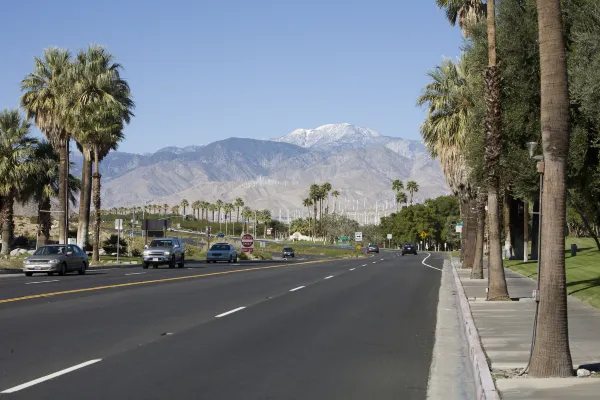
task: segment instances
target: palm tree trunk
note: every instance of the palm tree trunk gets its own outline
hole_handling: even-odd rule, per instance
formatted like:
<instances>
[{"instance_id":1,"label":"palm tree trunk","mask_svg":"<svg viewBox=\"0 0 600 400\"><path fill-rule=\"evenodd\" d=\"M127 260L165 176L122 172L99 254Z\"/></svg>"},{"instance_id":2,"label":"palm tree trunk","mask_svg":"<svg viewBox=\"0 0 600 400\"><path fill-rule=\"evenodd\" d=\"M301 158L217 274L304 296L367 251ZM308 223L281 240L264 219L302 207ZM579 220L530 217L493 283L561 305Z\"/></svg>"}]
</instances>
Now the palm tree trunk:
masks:
<instances>
[{"instance_id":1,"label":"palm tree trunk","mask_svg":"<svg viewBox=\"0 0 600 400\"><path fill-rule=\"evenodd\" d=\"M100 233L101 217L101 176L99 172L99 156L97 146L94 149L94 164L95 170L93 174L93 201L95 214L94 215L94 232L93 249L92 262L99 262Z\"/></svg>"},{"instance_id":2,"label":"palm tree trunk","mask_svg":"<svg viewBox=\"0 0 600 400\"><path fill-rule=\"evenodd\" d=\"M485 228L485 221L486 217L485 212L485 203L484 194L480 193L477 198L477 225L476 242L475 253L472 271L471 272L471 279L484 279L483 270L483 254L484 250L483 247Z\"/></svg>"},{"instance_id":3,"label":"palm tree trunk","mask_svg":"<svg viewBox=\"0 0 600 400\"><path fill-rule=\"evenodd\" d=\"M489 230L488 283L488 289L487 300L504 300L509 299L501 253L500 216L501 209L499 200L500 178L501 129L500 74L496 61L495 1L487 1L488 50L489 62L484 75L486 108L485 123L485 162L488 173L487 177Z\"/></svg>"},{"instance_id":4,"label":"palm tree trunk","mask_svg":"<svg viewBox=\"0 0 600 400\"><path fill-rule=\"evenodd\" d=\"M67 206L65 196L67 188L66 185L66 179L68 172L67 156L69 139L66 139L60 143L59 150L59 157L60 163L59 172L58 195L58 201L59 219L58 223L59 237L59 243L64 245L65 237L65 231Z\"/></svg>"},{"instance_id":5,"label":"palm tree trunk","mask_svg":"<svg viewBox=\"0 0 600 400\"><path fill-rule=\"evenodd\" d=\"M51 202L49 198L45 198L45 199L39 202L38 207L38 246L43 246L47 244L50 238L51 220L51 216L50 212L51 208Z\"/></svg>"},{"instance_id":6,"label":"palm tree trunk","mask_svg":"<svg viewBox=\"0 0 600 400\"><path fill-rule=\"evenodd\" d=\"M317 209L318 205L317 204L318 202L315 198L313 206L314 210L313 209L314 214L313 216L314 220L313 229L313 239L316 237L317 233Z\"/></svg>"},{"instance_id":7,"label":"palm tree trunk","mask_svg":"<svg viewBox=\"0 0 600 400\"><path fill-rule=\"evenodd\" d=\"M566 170L569 148L569 97L566 64L566 53L563 35L562 15L559 0L537 0L539 36L541 83L541 125L544 160L540 168L543 172L542 213L542 235L543 241L540 254L541 269L539 278L540 296L537 323L537 333L530 364L530 375L537 377L568 377L573 375L573 365L569 345L565 264Z\"/></svg>"},{"instance_id":8,"label":"palm tree trunk","mask_svg":"<svg viewBox=\"0 0 600 400\"><path fill-rule=\"evenodd\" d=\"M14 216L13 214L14 198L14 194L12 190L10 190L7 196L3 197L2 206L2 245L1 254L5 255L9 254L11 249L10 247L12 243L14 231L13 226L14 222L13 221Z\"/></svg>"},{"instance_id":9,"label":"palm tree trunk","mask_svg":"<svg viewBox=\"0 0 600 400\"><path fill-rule=\"evenodd\" d=\"M475 199L469 198L466 204L466 218L464 219L463 234L465 250L463 264L463 268L472 269L474 263L476 250L477 230L477 200Z\"/></svg>"},{"instance_id":10,"label":"palm tree trunk","mask_svg":"<svg viewBox=\"0 0 600 400\"><path fill-rule=\"evenodd\" d=\"M77 237L77 243L80 248L84 249L88 243L90 216L92 182L92 164L91 149L87 148L83 148L83 155L82 188L80 193L79 214Z\"/></svg>"},{"instance_id":11,"label":"palm tree trunk","mask_svg":"<svg viewBox=\"0 0 600 400\"><path fill-rule=\"evenodd\" d=\"M508 249L507 259L508 258L510 259L513 253L511 226L510 225L511 218L510 217L510 210L511 198L510 187L506 187L504 193L504 206L503 210L504 222L505 244L505 250Z\"/></svg>"}]
</instances>

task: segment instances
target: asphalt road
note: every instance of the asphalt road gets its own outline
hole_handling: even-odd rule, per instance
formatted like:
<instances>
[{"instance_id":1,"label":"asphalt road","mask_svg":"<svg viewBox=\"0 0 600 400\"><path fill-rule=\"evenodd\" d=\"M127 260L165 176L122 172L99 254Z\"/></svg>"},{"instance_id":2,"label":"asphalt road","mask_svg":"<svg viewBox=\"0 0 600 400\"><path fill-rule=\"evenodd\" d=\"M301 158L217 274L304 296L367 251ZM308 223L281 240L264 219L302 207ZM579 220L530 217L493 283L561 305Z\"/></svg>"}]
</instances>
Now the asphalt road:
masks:
<instances>
[{"instance_id":1,"label":"asphalt road","mask_svg":"<svg viewBox=\"0 0 600 400\"><path fill-rule=\"evenodd\" d=\"M437 300L440 281L441 256L423 254L401 257L397 253L383 252L370 258L336 261L315 261L232 266L225 264L209 268L163 270L121 269L82 276L52 277L59 282L29 284L25 278L5 278L0 283L0 398L15 399L166 399L425 399L434 338Z\"/></svg>"}]
</instances>

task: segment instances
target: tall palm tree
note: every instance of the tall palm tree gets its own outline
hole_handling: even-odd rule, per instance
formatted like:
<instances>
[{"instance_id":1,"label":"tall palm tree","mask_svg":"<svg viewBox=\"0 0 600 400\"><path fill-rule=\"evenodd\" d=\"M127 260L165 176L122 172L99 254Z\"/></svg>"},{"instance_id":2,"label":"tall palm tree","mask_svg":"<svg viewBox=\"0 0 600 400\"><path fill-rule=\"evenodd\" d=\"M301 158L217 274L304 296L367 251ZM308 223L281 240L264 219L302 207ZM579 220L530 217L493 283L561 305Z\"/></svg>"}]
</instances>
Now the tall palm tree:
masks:
<instances>
[{"instance_id":1,"label":"tall palm tree","mask_svg":"<svg viewBox=\"0 0 600 400\"><path fill-rule=\"evenodd\" d=\"M230 218L230 221L229 221L231 224L231 217L232 213L235 208L235 206L231 203L227 203L224 205L225 219L226 223L228 214ZM227 226L226 228L226 234L227 232Z\"/></svg>"},{"instance_id":2,"label":"tall palm tree","mask_svg":"<svg viewBox=\"0 0 600 400\"><path fill-rule=\"evenodd\" d=\"M317 219L318 207L319 201L321 197L321 190L320 186L316 184L312 184L310 187L309 192L309 197L311 200L313 204L313 216L314 220L313 229L313 237L317 237L316 225L317 227Z\"/></svg>"},{"instance_id":3,"label":"tall palm tree","mask_svg":"<svg viewBox=\"0 0 600 400\"><path fill-rule=\"evenodd\" d=\"M436 3L439 8L445 9L448 20L453 27L457 22L464 37L469 37L471 32L471 28L480 20L486 16L486 8L482 0L436 0Z\"/></svg>"},{"instance_id":4,"label":"tall palm tree","mask_svg":"<svg viewBox=\"0 0 600 400\"><path fill-rule=\"evenodd\" d=\"M253 214L253 212L250 207L246 206L244 207L243 208L241 214L244 221L244 232L247 233L248 231L248 222L252 216Z\"/></svg>"},{"instance_id":5,"label":"tall palm tree","mask_svg":"<svg viewBox=\"0 0 600 400\"><path fill-rule=\"evenodd\" d=\"M410 196L410 205L413 205L413 197L415 192L418 192L419 188L419 185L414 181L408 181L406 187L406 188L409 192Z\"/></svg>"},{"instance_id":6,"label":"tall palm tree","mask_svg":"<svg viewBox=\"0 0 600 400\"><path fill-rule=\"evenodd\" d=\"M326 215L329 211L328 212L329 206L329 196L331 189L332 191L332 186L328 181L321 186L322 190L322 193L323 199L326 201L325 210Z\"/></svg>"},{"instance_id":7,"label":"tall palm tree","mask_svg":"<svg viewBox=\"0 0 600 400\"><path fill-rule=\"evenodd\" d=\"M14 220L13 209L14 201L25 186L27 177L34 171L33 158L36 140L29 136L31 124L21 116L18 109L13 110L5 110L0 113L0 197L2 201L2 245L1 254L9 254L14 232Z\"/></svg>"},{"instance_id":8,"label":"tall palm tree","mask_svg":"<svg viewBox=\"0 0 600 400\"><path fill-rule=\"evenodd\" d=\"M125 80L121 78L120 73L122 66L114 62L114 58L105 48L95 45L91 45L85 50L79 50L75 63L67 75L70 85L73 89L68 100L69 111L66 115L66 125L76 136L82 147L90 148L93 155L94 169L92 176L92 185L95 214L93 261L97 261L99 257L100 202L100 185L101 175L99 169L99 163L110 151L116 149L119 143L123 138L123 124L130 122L134 105L129 86ZM84 191L88 190L89 182L83 182ZM86 219L86 211L84 215L80 215L80 219Z\"/></svg>"},{"instance_id":9,"label":"tall palm tree","mask_svg":"<svg viewBox=\"0 0 600 400\"><path fill-rule=\"evenodd\" d=\"M313 206L313 201L310 197L303 199L303 206L307 208L307 217L309 233L311 232L311 206Z\"/></svg>"},{"instance_id":10,"label":"tall palm tree","mask_svg":"<svg viewBox=\"0 0 600 400\"><path fill-rule=\"evenodd\" d=\"M337 199L340 195L340 192L337 190L333 190L331 194L334 198L334 202L333 206L334 214L336 211L336 207Z\"/></svg>"},{"instance_id":11,"label":"tall palm tree","mask_svg":"<svg viewBox=\"0 0 600 400\"><path fill-rule=\"evenodd\" d=\"M166 203L162 205L162 207L164 215L166 215L168 211L169 208L168 203L167 205Z\"/></svg>"},{"instance_id":12,"label":"tall palm tree","mask_svg":"<svg viewBox=\"0 0 600 400\"><path fill-rule=\"evenodd\" d=\"M396 200L398 197L398 193L399 195L400 191L404 190L404 185L402 181L398 179L394 179L392 183L392 191L393 189L396 193ZM398 201L396 201L396 208L397 208L396 212L398 212Z\"/></svg>"},{"instance_id":13,"label":"tall palm tree","mask_svg":"<svg viewBox=\"0 0 600 400\"><path fill-rule=\"evenodd\" d=\"M236 222L238 222L239 224L240 208L244 206L244 202L242 198L236 198L234 204L234 205L237 209L237 215Z\"/></svg>"},{"instance_id":14,"label":"tall palm tree","mask_svg":"<svg viewBox=\"0 0 600 400\"><path fill-rule=\"evenodd\" d=\"M263 221L264 225L264 231L263 238L266 238L267 232L267 226L270 221L271 223L272 218L272 214L270 210L266 209L265 209L260 212L261 214L261 220Z\"/></svg>"},{"instance_id":15,"label":"tall palm tree","mask_svg":"<svg viewBox=\"0 0 600 400\"><path fill-rule=\"evenodd\" d=\"M186 207L190 206L189 205L189 203L187 199L183 199L180 204L183 210L183 214L185 217L186 213Z\"/></svg>"},{"instance_id":16,"label":"tall palm tree","mask_svg":"<svg viewBox=\"0 0 600 400\"><path fill-rule=\"evenodd\" d=\"M28 193L33 201L37 204L38 214L38 245L46 245L50 237L50 232L52 221L51 212L51 199L58 197L60 157L49 142L42 140L36 145L33 159L36 167L27 180L28 187L24 192ZM69 175L69 182L68 186L69 192L69 200L73 205L77 199L75 195L81 188L81 181L73 175Z\"/></svg>"},{"instance_id":17,"label":"tall palm tree","mask_svg":"<svg viewBox=\"0 0 600 400\"><path fill-rule=\"evenodd\" d=\"M177 215L179 214L180 206L178 205L176 205L171 207L171 212L172 214Z\"/></svg>"},{"instance_id":18,"label":"tall palm tree","mask_svg":"<svg viewBox=\"0 0 600 400\"><path fill-rule=\"evenodd\" d=\"M438 157L447 182L455 196L460 199L460 211L463 222L463 239L461 245L461 257L465 268L472 268L475 253L476 239L476 227L475 214L473 210L476 206L471 186L471 173L466 161L465 150L469 117L474 105L471 96L469 78L462 59L455 63L450 60L446 60L428 73L431 82L424 87L420 96L417 101L419 106L427 105L427 116L420 129L424 141L432 157Z\"/></svg>"},{"instance_id":19,"label":"tall palm tree","mask_svg":"<svg viewBox=\"0 0 600 400\"><path fill-rule=\"evenodd\" d=\"M219 230L221 230L221 211L223 207L224 203L222 200L218 199L215 203L218 213L219 226Z\"/></svg>"},{"instance_id":20,"label":"tall palm tree","mask_svg":"<svg viewBox=\"0 0 600 400\"><path fill-rule=\"evenodd\" d=\"M395 199L397 208L398 210L398 205L401 204L407 204L408 202L408 198L405 192L397 192L396 195Z\"/></svg>"},{"instance_id":21,"label":"tall palm tree","mask_svg":"<svg viewBox=\"0 0 600 400\"><path fill-rule=\"evenodd\" d=\"M58 207L63 216L59 220L59 243L65 242L67 204L65 198L68 170L68 152L70 135L65 126L65 100L71 93L67 77L72 66L70 51L63 49L49 48L44 50L42 58L34 57L34 71L27 75L21 83L21 89L24 93L21 98L21 105L26 113L27 119L33 118L35 123L52 145L59 153L60 161Z\"/></svg>"},{"instance_id":22,"label":"tall palm tree","mask_svg":"<svg viewBox=\"0 0 600 400\"><path fill-rule=\"evenodd\" d=\"M217 211L217 207L216 204L209 204L208 209L211 213L212 211L212 218L211 220L214 224L215 220L215 212Z\"/></svg>"},{"instance_id":23,"label":"tall palm tree","mask_svg":"<svg viewBox=\"0 0 600 400\"><path fill-rule=\"evenodd\" d=\"M201 201L197 200L193 202L191 206L193 211L194 218L196 218L197 212L200 208L200 202ZM197 217L199 220L199 213L198 211L198 217Z\"/></svg>"},{"instance_id":24,"label":"tall palm tree","mask_svg":"<svg viewBox=\"0 0 600 400\"><path fill-rule=\"evenodd\" d=\"M540 299L536 335L532 355L529 374L536 377L565 377L573 375L573 365L569 345L565 261L566 168L569 151L569 98L563 25L560 1L554 0L537 0L539 36L541 81L541 124L544 161L544 186L542 202L542 215L551 216L542 220L542 236L547 244L541 247L539 284L542 295Z\"/></svg>"}]
</instances>

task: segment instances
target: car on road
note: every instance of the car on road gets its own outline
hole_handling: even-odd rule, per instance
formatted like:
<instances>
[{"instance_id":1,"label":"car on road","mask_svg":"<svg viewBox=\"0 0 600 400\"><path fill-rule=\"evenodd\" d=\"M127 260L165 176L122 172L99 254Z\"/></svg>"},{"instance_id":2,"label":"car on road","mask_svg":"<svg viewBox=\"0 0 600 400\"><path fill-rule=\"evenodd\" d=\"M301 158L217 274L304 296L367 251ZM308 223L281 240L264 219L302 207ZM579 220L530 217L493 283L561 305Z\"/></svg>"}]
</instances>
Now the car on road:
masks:
<instances>
[{"instance_id":1,"label":"car on road","mask_svg":"<svg viewBox=\"0 0 600 400\"><path fill-rule=\"evenodd\" d=\"M180 268L184 268L185 256L185 249L183 244L180 239L172 237L167 237L163 238L154 238L149 245L145 246L143 253L143 268L146 269L151 265L155 268L157 268L161 265L167 265L171 268L175 268L176 264Z\"/></svg>"},{"instance_id":2,"label":"car on road","mask_svg":"<svg viewBox=\"0 0 600 400\"><path fill-rule=\"evenodd\" d=\"M215 263L218 261L224 261L237 263L238 259L238 255L237 251L233 245L229 243L215 243L208 251L206 257L206 262L208 263L212 262Z\"/></svg>"},{"instance_id":3,"label":"car on road","mask_svg":"<svg viewBox=\"0 0 600 400\"><path fill-rule=\"evenodd\" d=\"M290 257L294 258L295 257L295 253L293 248L289 247L284 247L282 253L282 257L285 258Z\"/></svg>"},{"instance_id":4,"label":"car on road","mask_svg":"<svg viewBox=\"0 0 600 400\"><path fill-rule=\"evenodd\" d=\"M379 246L376 244L369 244L367 247L366 252L367 254L372 253L379 253Z\"/></svg>"},{"instance_id":5,"label":"car on road","mask_svg":"<svg viewBox=\"0 0 600 400\"><path fill-rule=\"evenodd\" d=\"M417 247L415 243L406 243L403 245L402 252L402 256L404 256L406 254L412 254L417 255Z\"/></svg>"},{"instance_id":6,"label":"car on road","mask_svg":"<svg viewBox=\"0 0 600 400\"><path fill-rule=\"evenodd\" d=\"M31 256L26 258L23 262L23 271L26 276L31 276L35 273L46 273L50 276L57 272L61 277L70 272L76 271L81 275L85 274L89 265L88 256L82 249L75 245L66 245L48 245L40 247Z\"/></svg>"}]
</instances>

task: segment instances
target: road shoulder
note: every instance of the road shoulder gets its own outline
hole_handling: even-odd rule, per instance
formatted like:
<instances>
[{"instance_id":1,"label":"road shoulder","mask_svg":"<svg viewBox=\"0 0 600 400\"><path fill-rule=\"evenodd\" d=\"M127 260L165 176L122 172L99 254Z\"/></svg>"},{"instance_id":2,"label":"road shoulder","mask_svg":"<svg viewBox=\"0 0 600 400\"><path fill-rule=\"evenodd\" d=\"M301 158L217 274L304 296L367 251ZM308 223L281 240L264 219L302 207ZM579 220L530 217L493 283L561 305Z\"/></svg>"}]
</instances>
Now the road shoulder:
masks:
<instances>
[{"instance_id":1,"label":"road shoulder","mask_svg":"<svg viewBox=\"0 0 600 400\"><path fill-rule=\"evenodd\" d=\"M475 399L475 388L472 369L468 361L468 350L465 345L466 341L464 330L460 321L459 308L456 284L455 284L449 260L444 260L437 312L437 318L434 349L430 371L427 395L427 399L462 400Z\"/></svg>"}]
</instances>

